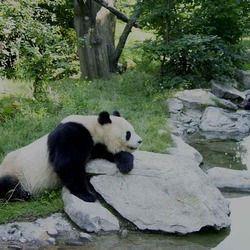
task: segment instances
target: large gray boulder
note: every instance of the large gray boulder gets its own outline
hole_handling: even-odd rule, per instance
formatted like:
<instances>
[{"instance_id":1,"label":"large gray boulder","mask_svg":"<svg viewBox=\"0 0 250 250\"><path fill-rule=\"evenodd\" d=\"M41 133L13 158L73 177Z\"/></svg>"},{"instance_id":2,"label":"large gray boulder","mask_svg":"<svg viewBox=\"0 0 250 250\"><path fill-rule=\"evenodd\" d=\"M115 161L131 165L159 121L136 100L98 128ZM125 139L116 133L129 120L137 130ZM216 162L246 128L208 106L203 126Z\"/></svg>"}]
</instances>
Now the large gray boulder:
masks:
<instances>
[{"instance_id":1,"label":"large gray boulder","mask_svg":"<svg viewBox=\"0 0 250 250\"><path fill-rule=\"evenodd\" d=\"M88 172L97 174L91 180L91 182L97 192L102 195L106 202L113 207L125 218L142 230L150 230L184 234L199 231L202 227L210 226L219 229L230 226L229 212L230 213L228 202L203 171L199 167L199 162L194 157L171 155L166 155L140 151L135 153L135 158L134 169L127 175L122 174L116 169L115 165L104 160L95 160L88 165Z\"/></svg>"},{"instance_id":2,"label":"large gray boulder","mask_svg":"<svg viewBox=\"0 0 250 250\"><path fill-rule=\"evenodd\" d=\"M206 134L204 135L213 137L222 138L234 138L240 136L247 135L249 132L249 116L245 114L238 113L223 109L222 108L208 107L204 112L201 120L200 129Z\"/></svg>"}]
</instances>

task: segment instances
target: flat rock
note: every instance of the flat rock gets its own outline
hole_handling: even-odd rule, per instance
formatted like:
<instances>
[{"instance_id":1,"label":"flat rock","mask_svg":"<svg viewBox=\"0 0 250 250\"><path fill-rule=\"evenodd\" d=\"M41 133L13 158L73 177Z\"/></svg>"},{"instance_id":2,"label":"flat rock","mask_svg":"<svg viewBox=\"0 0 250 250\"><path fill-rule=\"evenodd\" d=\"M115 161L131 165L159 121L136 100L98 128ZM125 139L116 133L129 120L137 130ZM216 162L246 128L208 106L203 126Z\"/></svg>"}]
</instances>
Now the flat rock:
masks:
<instances>
[{"instance_id":1,"label":"flat rock","mask_svg":"<svg viewBox=\"0 0 250 250\"><path fill-rule=\"evenodd\" d=\"M64 210L68 215L71 219L77 225L82 229L86 230L88 232L97 232L102 231L106 232L115 231L119 231L120 228L118 219L113 215L97 201L93 203L86 202L73 195L64 187L62 193L64 204Z\"/></svg>"},{"instance_id":2,"label":"flat rock","mask_svg":"<svg viewBox=\"0 0 250 250\"><path fill-rule=\"evenodd\" d=\"M134 168L130 173L125 175L118 172L115 165L104 160L96 160L91 162L88 166L88 172L93 173L102 173L91 178L91 182L97 192L101 194L105 201L113 207L125 218L142 230L150 230L184 234L199 231L202 227L210 226L219 229L230 226L230 219L227 215L230 213L228 201L222 195L203 171L199 167L199 162L191 157L176 157L176 155L166 155L140 151L134 154L135 158Z\"/></svg>"},{"instance_id":3,"label":"flat rock","mask_svg":"<svg viewBox=\"0 0 250 250\"><path fill-rule=\"evenodd\" d=\"M226 191L245 192L250 192L250 171L248 170L236 170L224 168L214 167L216 168L209 169L207 172L208 176L209 176L216 186L218 188Z\"/></svg>"}]
</instances>

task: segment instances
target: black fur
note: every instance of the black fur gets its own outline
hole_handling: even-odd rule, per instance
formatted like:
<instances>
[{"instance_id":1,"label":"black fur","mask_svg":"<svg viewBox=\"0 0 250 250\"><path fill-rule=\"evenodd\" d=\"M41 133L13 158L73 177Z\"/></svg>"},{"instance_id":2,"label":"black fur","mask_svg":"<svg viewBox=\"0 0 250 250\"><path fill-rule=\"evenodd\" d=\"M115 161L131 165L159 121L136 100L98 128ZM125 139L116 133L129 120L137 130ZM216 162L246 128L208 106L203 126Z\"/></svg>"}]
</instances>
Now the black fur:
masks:
<instances>
[{"instance_id":1,"label":"black fur","mask_svg":"<svg viewBox=\"0 0 250 250\"><path fill-rule=\"evenodd\" d=\"M91 153L91 159L105 159L111 162L115 162L115 158L114 154L110 153L107 149L107 147L103 144L96 144L93 148L92 152Z\"/></svg>"},{"instance_id":2,"label":"black fur","mask_svg":"<svg viewBox=\"0 0 250 250\"><path fill-rule=\"evenodd\" d=\"M125 174L129 172L133 169L133 165L134 157L131 153L123 151L119 152L120 153L113 154L108 151L106 146L103 144L96 144L93 149L92 153L91 154L91 159L99 159L97 158L105 159L111 162L115 162L117 166L121 173L125 173Z\"/></svg>"},{"instance_id":3,"label":"black fur","mask_svg":"<svg viewBox=\"0 0 250 250\"><path fill-rule=\"evenodd\" d=\"M120 117L120 113L118 111L114 111L113 113L113 117L114 116Z\"/></svg>"},{"instance_id":4,"label":"black fur","mask_svg":"<svg viewBox=\"0 0 250 250\"><path fill-rule=\"evenodd\" d=\"M12 176L7 175L0 178L0 197L3 198L9 199L11 200L16 199L29 200L31 196L29 192L25 191L19 182L18 179Z\"/></svg>"},{"instance_id":5,"label":"black fur","mask_svg":"<svg viewBox=\"0 0 250 250\"><path fill-rule=\"evenodd\" d=\"M132 154L128 152L122 151L116 154L115 155L115 161L117 166L121 173L127 174L129 172L133 169L133 164L134 158L133 154Z\"/></svg>"},{"instance_id":6,"label":"black fur","mask_svg":"<svg viewBox=\"0 0 250 250\"><path fill-rule=\"evenodd\" d=\"M104 111L100 113L98 119L99 124L103 125L105 124L112 123L112 121L111 121L109 113L105 111Z\"/></svg>"},{"instance_id":7,"label":"black fur","mask_svg":"<svg viewBox=\"0 0 250 250\"><path fill-rule=\"evenodd\" d=\"M69 122L64 124L59 124L56 129L49 134L48 139L49 159L53 165L55 171L61 179L63 185L69 189L71 193L84 200L90 202L94 202L96 199L94 195L88 191L88 183L87 178L85 174L85 166L89 159L94 145L90 132L82 125L77 123Z\"/></svg>"},{"instance_id":8,"label":"black fur","mask_svg":"<svg viewBox=\"0 0 250 250\"><path fill-rule=\"evenodd\" d=\"M85 173L85 164L91 159L103 158L111 162L115 162L119 170L123 173L128 173L133 167L133 155L126 152L122 152L115 154L109 152L104 144L94 144L91 134L83 125L73 122L68 122L63 124L59 124L56 129L49 134L48 139L49 160L53 164L54 170L58 175L61 180L63 185L69 189L71 193L83 200L89 202L94 202L96 199L95 195L90 191L89 187L90 185Z\"/></svg>"},{"instance_id":9,"label":"black fur","mask_svg":"<svg viewBox=\"0 0 250 250\"><path fill-rule=\"evenodd\" d=\"M246 103L244 107L245 110L250 110L250 98L249 98Z\"/></svg>"}]
</instances>

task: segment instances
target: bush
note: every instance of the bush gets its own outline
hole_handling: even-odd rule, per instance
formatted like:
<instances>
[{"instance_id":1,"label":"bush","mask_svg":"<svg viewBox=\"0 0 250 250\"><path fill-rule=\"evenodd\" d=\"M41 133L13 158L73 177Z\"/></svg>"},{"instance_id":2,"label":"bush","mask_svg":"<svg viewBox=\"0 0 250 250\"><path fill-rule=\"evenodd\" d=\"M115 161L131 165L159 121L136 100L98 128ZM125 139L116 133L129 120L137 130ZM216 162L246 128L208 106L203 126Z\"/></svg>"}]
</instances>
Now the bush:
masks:
<instances>
[{"instance_id":1,"label":"bush","mask_svg":"<svg viewBox=\"0 0 250 250\"><path fill-rule=\"evenodd\" d=\"M7 0L1 3L0 17L0 36L1 40L0 45L0 75L10 78L16 78L30 80L34 83L34 94L36 98L36 95L43 90L43 83L49 80L64 77L76 71L76 64L72 63L76 59L75 46L72 39L68 38L66 41L62 28L58 26L52 26L50 23L40 20L48 11L39 7L37 1L31 1L25 0L15 1Z\"/></svg>"},{"instance_id":2,"label":"bush","mask_svg":"<svg viewBox=\"0 0 250 250\"><path fill-rule=\"evenodd\" d=\"M239 65L242 57L239 49L237 46L227 45L223 40L216 36L185 35L182 38L171 41L167 44L163 40L159 41L147 41L143 43L145 55L153 60L160 61L161 63L161 75L162 79L161 83L161 87L176 87L180 85L193 87L204 81L205 82L212 80L210 79L232 78L234 74L237 65Z\"/></svg>"},{"instance_id":3,"label":"bush","mask_svg":"<svg viewBox=\"0 0 250 250\"><path fill-rule=\"evenodd\" d=\"M215 78L229 79L233 77L235 68L239 66L244 59L241 54L242 48L238 45L241 37L245 34L249 28L249 0L238 0L236 1L220 0L215 3L211 0L207 1L196 1L182 0L178 1L168 0L147 0L143 5L143 10L140 22L146 28L154 31L156 35L156 40L144 43L143 49L150 58L160 63L161 87L197 86L202 82Z\"/></svg>"}]
</instances>

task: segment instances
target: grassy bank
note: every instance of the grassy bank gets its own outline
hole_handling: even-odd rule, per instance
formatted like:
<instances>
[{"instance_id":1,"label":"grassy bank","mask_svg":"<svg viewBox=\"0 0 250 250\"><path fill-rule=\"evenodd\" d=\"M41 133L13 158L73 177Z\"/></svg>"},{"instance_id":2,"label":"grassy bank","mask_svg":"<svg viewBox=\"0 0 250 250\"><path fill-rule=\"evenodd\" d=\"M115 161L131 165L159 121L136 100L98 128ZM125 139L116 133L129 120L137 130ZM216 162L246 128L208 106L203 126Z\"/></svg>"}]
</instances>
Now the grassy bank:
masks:
<instances>
[{"instance_id":1,"label":"grassy bank","mask_svg":"<svg viewBox=\"0 0 250 250\"><path fill-rule=\"evenodd\" d=\"M166 96L158 94L152 91L151 86L151 76L145 73L136 71L131 71L121 76L118 75L109 80L88 82L77 79L65 79L61 81L53 82L49 84L48 89L49 94L47 98L39 102L28 97L25 97L25 93L19 93L13 96L0 99L0 114L2 118L0 121L0 132L1 136L0 145L0 162L8 152L28 144L45 134L51 131L60 121L64 117L71 114L80 114L84 115L93 114L97 114L103 110L111 112L115 110L119 110L122 116L131 122L137 132L143 139L143 144L141 149L154 152L165 153L171 144L170 134L166 133L162 135L158 134L159 129L168 131L166 117ZM34 199L29 202L6 203L4 200L0 205L0 224L6 221L23 219L24 216L32 218L45 215L52 212L61 211L63 206L59 192L46 193L42 198Z\"/></svg>"}]
</instances>

